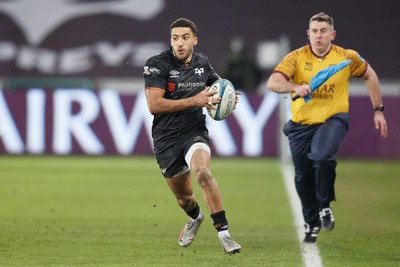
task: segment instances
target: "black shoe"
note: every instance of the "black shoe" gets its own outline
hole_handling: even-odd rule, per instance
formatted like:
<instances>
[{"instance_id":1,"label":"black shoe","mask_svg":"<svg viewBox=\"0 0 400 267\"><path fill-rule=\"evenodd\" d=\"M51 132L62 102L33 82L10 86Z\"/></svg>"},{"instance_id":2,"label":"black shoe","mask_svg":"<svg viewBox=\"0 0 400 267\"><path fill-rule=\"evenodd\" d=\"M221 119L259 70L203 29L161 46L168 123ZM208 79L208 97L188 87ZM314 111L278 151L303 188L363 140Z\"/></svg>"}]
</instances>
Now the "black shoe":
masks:
<instances>
[{"instance_id":1,"label":"black shoe","mask_svg":"<svg viewBox=\"0 0 400 267\"><path fill-rule=\"evenodd\" d=\"M303 226L305 226L305 239L304 237L303 243L315 243L317 239L317 236L321 228L321 224L319 220L318 222L312 225L311 225L307 223Z\"/></svg>"},{"instance_id":2,"label":"black shoe","mask_svg":"<svg viewBox=\"0 0 400 267\"><path fill-rule=\"evenodd\" d=\"M322 229L325 231L332 231L335 225L335 221L333 213L331 208L329 207L327 208L325 208L321 209L320 214L319 212L321 223Z\"/></svg>"}]
</instances>

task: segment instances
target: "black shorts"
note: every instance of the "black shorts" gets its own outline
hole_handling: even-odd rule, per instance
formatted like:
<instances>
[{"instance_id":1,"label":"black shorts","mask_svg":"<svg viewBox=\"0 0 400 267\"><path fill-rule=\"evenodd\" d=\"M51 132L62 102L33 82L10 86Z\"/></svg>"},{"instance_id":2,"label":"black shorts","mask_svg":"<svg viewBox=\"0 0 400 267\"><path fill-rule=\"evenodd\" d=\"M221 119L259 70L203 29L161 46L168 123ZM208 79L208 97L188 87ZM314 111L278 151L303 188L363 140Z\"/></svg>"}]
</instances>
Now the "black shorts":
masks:
<instances>
[{"instance_id":1,"label":"black shorts","mask_svg":"<svg viewBox=\"0 0 400 267\"><path fill-rule=\"evenodd\" d=\"M210 148L210 141L208 131L204 130L205 131L199 131L187 136L183 136L174 142L169 142L161 149L155 143L156 150L161 152L156 152L156 156L157 162L160 168L161 172L165 178L171 178L177 175L185 172L190 169L188 165L185 160L185 156L192 145L196 143L201 142L207 144Z\"/></svg>"}]
</instances>

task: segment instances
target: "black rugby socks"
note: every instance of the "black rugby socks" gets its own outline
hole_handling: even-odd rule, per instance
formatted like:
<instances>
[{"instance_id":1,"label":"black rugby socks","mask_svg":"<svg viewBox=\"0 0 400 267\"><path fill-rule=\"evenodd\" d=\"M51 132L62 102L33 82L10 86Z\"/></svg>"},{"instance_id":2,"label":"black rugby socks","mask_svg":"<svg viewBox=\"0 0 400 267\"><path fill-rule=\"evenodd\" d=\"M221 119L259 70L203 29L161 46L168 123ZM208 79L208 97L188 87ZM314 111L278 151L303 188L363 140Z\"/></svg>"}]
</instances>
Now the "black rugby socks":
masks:
<instances>
[{"instance_id":1,"label":"black rugby socks","mask_svg":"<svg viewBox=\"0 0 400 267\"><path fill-rule=\"evenodd\" d=\"M193 219L196 220L199 215L200 211L200 207L199 206L197 202L196 205L191 211L185 213Z\"/></svg>"},{"instance_id":2,"label":"black rugby socks","mask_svg":"<svg viewBox=\"0 0 400 267\"><path fill-rule=\"evenodd\" d=\"M223 210L221 211L210 215L210 216L213 220L214 223L213 224L215 228L218 232L227 230L228 228L228 222L225 215L225 211Z\"/></svg>"}]
</instances>

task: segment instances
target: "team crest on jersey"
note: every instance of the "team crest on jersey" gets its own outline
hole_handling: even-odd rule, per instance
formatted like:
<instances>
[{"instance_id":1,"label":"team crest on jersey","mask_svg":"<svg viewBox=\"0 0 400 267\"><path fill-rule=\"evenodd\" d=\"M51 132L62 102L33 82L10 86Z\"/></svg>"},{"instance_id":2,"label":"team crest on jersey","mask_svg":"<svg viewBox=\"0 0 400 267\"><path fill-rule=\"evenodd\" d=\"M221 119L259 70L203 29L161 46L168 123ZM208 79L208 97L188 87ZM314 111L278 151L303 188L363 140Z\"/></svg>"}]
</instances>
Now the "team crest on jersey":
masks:
<instances>
[{"instance_id":1,"label":"team crest on jersey","mask_svg":"<svg viewBox=\"0 0 400 267\"><path fill-rule=\"evenodd\" d=\"M313 65L312 63L306 62L304 66L304 70L311 71L312 71Z\"/></svg>"},{"instance_id":2,"label":"team crest on jersey","mask_svg":"<svg viewBox=\"0 0 400 267\"><path fill-rule=\"evenodd\" d=\"M175 70L171 70L173 71L170 71L170 76L171 74L170 78L178 78L179 76L179 71Z\"/></svg>"},{"instance_id":3,"label":"team crest on jersey","mask_svg":"<svg viewBox=\"0 0 400 267\"><path fill-rule=\"evenodd\" d=\"M204 68L195 68L195 74L198 74L200 77L204 72Z\"/></svg>"}]
</instances>

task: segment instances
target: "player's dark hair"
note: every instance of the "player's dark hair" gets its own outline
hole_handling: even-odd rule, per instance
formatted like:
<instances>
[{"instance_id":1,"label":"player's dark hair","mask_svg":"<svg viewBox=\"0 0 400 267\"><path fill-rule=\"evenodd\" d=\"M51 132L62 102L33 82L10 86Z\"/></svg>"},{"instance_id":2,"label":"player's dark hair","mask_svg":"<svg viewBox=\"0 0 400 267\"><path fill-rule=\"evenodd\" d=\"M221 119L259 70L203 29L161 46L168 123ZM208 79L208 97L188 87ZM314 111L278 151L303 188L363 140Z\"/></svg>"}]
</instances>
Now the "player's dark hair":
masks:
<instances>
[{"instance_id":1,"label":"player's dark hair","mask_svg":"<svg viewBox=\"0 0 400 267\"><path fill-rule=\"evenodd\" d=\"M196 36L197 34L197 28L195 24L190 20L185 18L179 18L171 24L170 28L170 32L171 32L173 28L180 27L190 28L194 35Z\"/></svg>"},{"instance_id":2,"label":"player's dark hair","mask_svg":"<svg viewBox=\"0 0 400 267\"><path fill-rule=\"evenodd\" d=\"M334 27L334 23L333 18L323 12L321 12L312 16L309 22L310 23L314 21L323 22L325 22L332 26L332 30Z\"/></svg>"}]
</instances>

